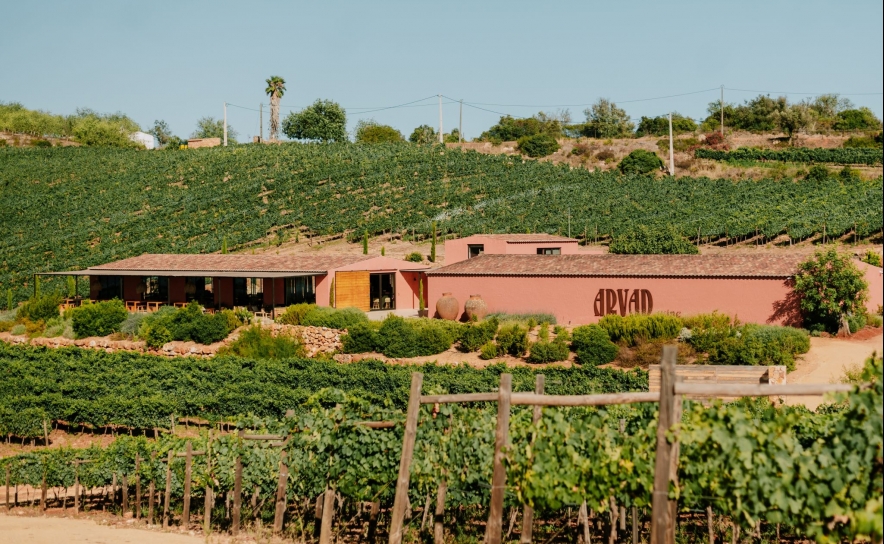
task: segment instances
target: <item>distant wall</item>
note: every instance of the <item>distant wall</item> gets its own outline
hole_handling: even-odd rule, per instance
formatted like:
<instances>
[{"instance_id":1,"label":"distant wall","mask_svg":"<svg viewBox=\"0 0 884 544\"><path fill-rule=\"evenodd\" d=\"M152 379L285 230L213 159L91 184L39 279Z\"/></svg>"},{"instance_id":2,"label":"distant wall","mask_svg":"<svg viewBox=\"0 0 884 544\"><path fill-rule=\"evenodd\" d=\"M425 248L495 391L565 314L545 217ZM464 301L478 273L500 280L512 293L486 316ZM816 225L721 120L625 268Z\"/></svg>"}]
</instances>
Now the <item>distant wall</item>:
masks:
<instances>
[{"instance_id":1,"label":"distant wall","mask_svg":"<svg viewBox=\"0 0 884 544\"><path fill-rule=\"evenodd\" d=\"M187 145L188 149L211 147L220 146L221 144L221 138L204 138L200 139L189 139Z\"/></svg>"}]
</instances>

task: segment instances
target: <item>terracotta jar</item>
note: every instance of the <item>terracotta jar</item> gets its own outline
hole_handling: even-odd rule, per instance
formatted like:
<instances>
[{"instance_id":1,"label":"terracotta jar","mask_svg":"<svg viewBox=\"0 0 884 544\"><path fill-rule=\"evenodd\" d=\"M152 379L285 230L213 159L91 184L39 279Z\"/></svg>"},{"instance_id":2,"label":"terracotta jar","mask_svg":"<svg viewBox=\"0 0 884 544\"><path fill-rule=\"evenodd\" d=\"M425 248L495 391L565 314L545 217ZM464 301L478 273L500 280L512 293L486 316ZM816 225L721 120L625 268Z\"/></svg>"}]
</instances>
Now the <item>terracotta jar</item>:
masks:
<instances>
[{"instance_id":1,"label":"terracotta jar","mask_svg":"<svg viewBox=\"0 0 884 544\"><path fill-rule=\"evenodd\" d=\"M459 303L456 298L452 296L452 293L444 293L441 298L436 301L436 312L441 319L452 320L456 320L460 311Z\"/></svg>"},{"instance_id":2,"label":"terracotta jar","mask_svg":"<svg viewBox=\"0 0 884 544\"><path fill-rule=\"evenodd\" d=\"M487 305L480 295L470 295L469 299L465 303L465 313L470 320L482 320L487 315L488 311Z\"/></svg>"}]
</instances>

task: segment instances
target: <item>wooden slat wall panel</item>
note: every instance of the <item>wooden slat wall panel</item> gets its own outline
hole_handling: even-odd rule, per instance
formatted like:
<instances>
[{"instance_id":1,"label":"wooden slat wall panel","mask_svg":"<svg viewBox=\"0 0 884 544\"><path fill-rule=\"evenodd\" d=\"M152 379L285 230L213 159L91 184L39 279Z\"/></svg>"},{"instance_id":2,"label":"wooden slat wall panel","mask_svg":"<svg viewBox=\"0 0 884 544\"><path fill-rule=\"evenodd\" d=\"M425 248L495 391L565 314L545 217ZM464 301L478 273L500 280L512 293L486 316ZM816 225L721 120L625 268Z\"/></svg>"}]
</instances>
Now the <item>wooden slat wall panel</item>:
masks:
<instances>
[{"instance_id":1,"label":"wooden slat wall panel","mask_svg":"<svg viewBox=\"0 0 884 544\"><path fill-rule=\"evenodd\" d=\"M769 378L771 374L782 377L772 381L785 384L785 367L749 366L702 365L690 366L683 365L676 368L676 374L683 377L685 382L690 383L744 384L772 383ZM659 391L660 383L660 365L650 365L649 372L649 388L651 392Z\"/></svg>"},{"instance_id":2,"label":"wooden slat wall panel","mask_svg":"<svg viewBox=\"0 0 884 544\"><path fill-rule=\"evenodd\" d=\"M370 307L370 279L368 271L341 271L335 273L335 305L337 308L352 307L357 308L363 311L369 311Z\"/></svg>"}]
</instances>

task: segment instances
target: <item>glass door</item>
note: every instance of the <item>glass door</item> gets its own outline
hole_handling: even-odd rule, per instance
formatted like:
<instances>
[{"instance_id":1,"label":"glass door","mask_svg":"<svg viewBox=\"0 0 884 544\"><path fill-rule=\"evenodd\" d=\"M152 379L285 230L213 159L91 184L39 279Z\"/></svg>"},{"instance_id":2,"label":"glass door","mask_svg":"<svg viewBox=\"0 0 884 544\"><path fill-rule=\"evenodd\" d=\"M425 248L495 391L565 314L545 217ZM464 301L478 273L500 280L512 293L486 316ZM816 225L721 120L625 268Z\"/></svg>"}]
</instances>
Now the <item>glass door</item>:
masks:
<instances>
[{"instance_id":1,"label":"glass door","mask_svg":"<svg viewBox=\"0 0 884 544\"><path fill-rule=\"evenodd\" d=\"M383 273L381 274L370 274L370 288L371 310L390 310L395 309L395 278L393 273Z\"/></svg>"}]
</instances>

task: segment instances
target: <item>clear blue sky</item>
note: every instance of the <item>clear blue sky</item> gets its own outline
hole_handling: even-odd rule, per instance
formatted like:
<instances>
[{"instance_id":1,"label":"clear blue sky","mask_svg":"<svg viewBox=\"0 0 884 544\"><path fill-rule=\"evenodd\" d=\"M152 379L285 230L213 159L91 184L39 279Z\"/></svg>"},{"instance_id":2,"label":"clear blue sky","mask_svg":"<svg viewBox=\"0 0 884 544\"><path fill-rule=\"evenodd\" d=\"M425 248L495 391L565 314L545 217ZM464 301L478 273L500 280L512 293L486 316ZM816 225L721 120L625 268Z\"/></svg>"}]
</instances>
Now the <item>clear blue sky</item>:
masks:
<instances>
[{"instance_id":1,"label":"clear blue sky","mask_svg":"<svg viewBox=\"0 0 884 544\"><path fill-rule=\"evenodd\" d=\"M881 0L804 1L537 2L393 1L287 2L251 1L4 1L0 13L0 101L21 101L25 106L66 114L85 106L104 112L123 111L147 129L155 119L165 119L177 135L188 136L201 116L221 117L223 101L256 109L266 99L264 80L273 74L285 77L288 86L282 104L299 109L318 98L333 99L347 108L350 128L361 116L393 125L407 136L416 125L439 123L435 98L420 106L358 114L356 108L390 106L440 94L474 103L523 104L531 107L481 106L522 117L563 104L588 104L603 96L616 100L634 118L675 110L693 117L704 116L707 103L718 98L719 85L741 90L788 91L791 101L805 97L796 93L872 93L882 91L882 19ZM497 121L500 115L464 106L464 132L470 139ZM245 140L258 132L258 112L229 108L229 122ZM882 116L882 94L848 97ZM457 125L458 105L444 105L445 131ZM713 88L710 92L659 100L625 102ZM726 91L726 101L742 101L758 93ZM583 118L582 106L570 107L575 120Z\"/></svg>"}]
</instances>

